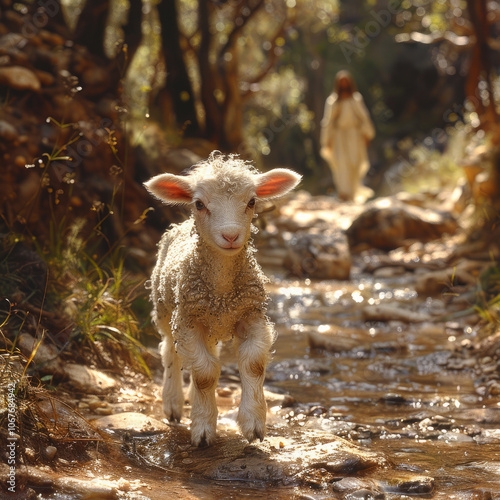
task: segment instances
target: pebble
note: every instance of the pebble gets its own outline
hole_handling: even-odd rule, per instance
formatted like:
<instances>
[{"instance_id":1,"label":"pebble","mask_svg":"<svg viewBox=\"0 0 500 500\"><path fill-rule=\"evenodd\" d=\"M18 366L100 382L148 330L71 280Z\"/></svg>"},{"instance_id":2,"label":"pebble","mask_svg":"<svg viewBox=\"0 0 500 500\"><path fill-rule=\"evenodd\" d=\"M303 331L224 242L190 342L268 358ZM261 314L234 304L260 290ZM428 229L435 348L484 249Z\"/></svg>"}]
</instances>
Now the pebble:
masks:
<instances>
[{"instance_id":1,"label":"pebble","mask_svg":"<svg viewBox=\"0 0 500 500\"><path fill-rule=\"evenodd\" d=\"M57 448L53 446L47 446L45 450L45 455L48 460L52 460L55 456L57 452Z\"/></svg>"},{"instance_id":2,"label":"pebble","mask_svg":"<svg viewBox=\"0 0 500 500\"><path fill-rule=\"evenodd\" d=\"M17 138L18 134L18 132L16 128L12 125L4 120L0 120L0 138L4 140L9 142L13 141Z\"/></svg>"}]
</instances>

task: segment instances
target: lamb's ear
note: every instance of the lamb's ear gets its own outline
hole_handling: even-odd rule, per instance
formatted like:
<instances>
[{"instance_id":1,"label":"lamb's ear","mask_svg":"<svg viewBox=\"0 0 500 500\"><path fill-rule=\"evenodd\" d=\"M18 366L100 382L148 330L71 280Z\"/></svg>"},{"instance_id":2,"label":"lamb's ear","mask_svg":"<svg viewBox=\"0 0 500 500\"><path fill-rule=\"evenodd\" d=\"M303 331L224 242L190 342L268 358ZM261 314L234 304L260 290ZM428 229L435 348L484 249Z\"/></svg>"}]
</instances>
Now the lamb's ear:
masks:
<instances>
[{"instance_id":1,"label":"lamb's ear","mask_svg":"<svg viewBox=\"0 0 500 500\"><path fill-rule=\"evenodd\" d=\"M267 199L275 198L285 194L297 186L301 180L301 176L295 172L287 169L278 168L257 176L257 181L256 194L258 198Z\"/></svg>"},{"instance_id":2,"label":"lamb's ear","mask_svg":"<svg viewBox=\"0 0 500 500\"><path fill-rule=\"evenodd\" d=\"M152 178L148 181L144 183L145 187L156 197L169 204L183 204L190 203L192 200L193 193L190 185L186 178L170 174L162 174Z\"/></svg>"}]
</instances>

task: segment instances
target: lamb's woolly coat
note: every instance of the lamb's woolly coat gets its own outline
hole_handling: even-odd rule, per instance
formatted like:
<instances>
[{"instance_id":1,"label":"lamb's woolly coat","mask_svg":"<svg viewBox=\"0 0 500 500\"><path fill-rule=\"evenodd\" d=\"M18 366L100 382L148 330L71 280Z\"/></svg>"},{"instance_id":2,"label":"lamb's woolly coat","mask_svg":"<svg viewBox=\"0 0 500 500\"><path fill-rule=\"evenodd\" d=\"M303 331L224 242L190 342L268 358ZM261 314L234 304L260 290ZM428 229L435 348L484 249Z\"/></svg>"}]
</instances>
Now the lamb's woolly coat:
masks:
<instances>
[{"instance_id":1,"label":"lamb's woolly coat","mask_svg":"<svg viewBox=\"0 0 500 500\"><path fill-rule=\"evenodd\" d=\"M242 320L249 319L256 314L265 314L268 298L264 285L268 281L254 257L255 249L250 241L237 256L232 276L226 278L232 282L230 289L221 295L214 290L214 276L221 272L214 264L196 230L194 219L192 217L183 223L174 226L164 234L159 246L158 259L151 280L151 300L154 305L153 318L156 323L158 317L171 317L170 326L174 341L183 343L183 332L199 323L206 327L209 333L210 343L228 340L234 336L237 323Z\"/></svg>"}]
</instances>

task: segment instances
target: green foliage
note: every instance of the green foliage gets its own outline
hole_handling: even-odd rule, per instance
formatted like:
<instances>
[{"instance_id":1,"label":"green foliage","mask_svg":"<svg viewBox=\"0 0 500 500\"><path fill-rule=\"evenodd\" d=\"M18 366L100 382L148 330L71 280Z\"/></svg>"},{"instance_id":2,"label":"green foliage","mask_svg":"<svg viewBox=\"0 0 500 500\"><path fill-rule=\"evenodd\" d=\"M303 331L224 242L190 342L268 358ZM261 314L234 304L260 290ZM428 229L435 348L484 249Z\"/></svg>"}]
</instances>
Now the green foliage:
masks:
<instances>
[{"instance_id":1,"label":"green foliage","mask_svg":"<svg viewBox=\"0 0 500 500\"><path fill-rule=\"evenodd\" d=\"M480 277L479 286L476 298L476 303L475 308L479 315L490 324L495 325L496 327L500 326L500 268L497 262L485 270Z\"/></svg>"},{"instance_id":2,"label":"green foliage","mask_svg":"<svg viewBox=\"0 0 500 500\"><path fill-rule=\"evenodd\" d=\"M81 138L77 125L60 123L50 117L46 123L52 123L61 134L63 144L55 144L50 154L45 153L26 168L40 168L40 185L25 218L19 220L21 229L5 228L7 235L0 239L0 296L5 298L0 304L0 330L14 350L17 337L25 327L25 323L30 314L35 315L38 333L45 332L54 338L64 332L63 337L70 335L69 351L80 352L82 348L94 354L94 359L100 359L100 354L96 344L111 345L118 366L128 363L148 374L149 370L141 355L143 348L141 341L143 324L139 323L133 308L145 302L144 278L134 276L125 270L126 255L122 241L134 225L144 222L147 211L117 238L110 238L106 227L115 218L119 218L121 228L124 200L123 178L127 160L120 157L119 142L113 131L107 130L107 144L116 163L110 170L113 186L109 201L94 201L87 217L76 217L72 210L71 199L74 188L78 187L76 174L64 174L63 182L68 186L66 190L53 188L54 170L71 161L68 151L69 146ZM34 236L29 214L40 208L38 201L43 198L49 202L44 207L48 212L48 238ZM50 318L59 320L51 325Z\"/></svg>"}]
</instances>

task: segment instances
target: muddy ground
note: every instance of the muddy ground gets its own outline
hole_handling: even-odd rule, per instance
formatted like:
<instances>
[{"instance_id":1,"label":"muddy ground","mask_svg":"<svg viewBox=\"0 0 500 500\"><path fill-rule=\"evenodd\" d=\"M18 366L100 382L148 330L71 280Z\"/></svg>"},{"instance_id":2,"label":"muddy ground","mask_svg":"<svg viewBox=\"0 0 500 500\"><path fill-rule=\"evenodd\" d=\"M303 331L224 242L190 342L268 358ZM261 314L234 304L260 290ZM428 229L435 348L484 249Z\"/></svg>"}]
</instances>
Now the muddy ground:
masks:
<instances>
[{"instance_id":1,"label":"muddy ground","mask_svg":"<svg viewBox=\"0 0 500 500\"><path fill-rule=\"evenodd\" d=\"M304 199L282 206L278 215L268 217L257 242L261 262L270 278L270 314L279 334L266 379L268 407L268 435L262 443L248 443L239 435L235 421L240 392L238 370L230 344L222 350L223 369L217 394L219 407L218 442L210 448L192 448L189 442L189 405L180 424L172 425L162 420L160 393L161 368L157 354L149 356L153 381L131 371L112 375L115 386L95 395L65 383L57 391L58 403L46 407L46 415L71 427L98 429L99 437L82 455L66 453L63 439L55 449L45 449L45 465L18 465L15 480L26 488L17 498L64 499L237 499L241 498L306 499L394 499L398 498L473 499L500 499L500 435L499 368L495 349L478 354L483 338L493 332L473 309L477 280L499 248L471 241L458 224L456 233L427 243L409 241L393 251L365 248L349 254L349 279L325 279L292 276L286 262L297 262L289 252L298 245L281 245L306 227L329 228L338 237L360 211L358 206L339 205L334 199ZM454 282L443 282L443 272L452 269ZM1 476L9 475L5 464Z\"/></svg>"}]
</instances>

